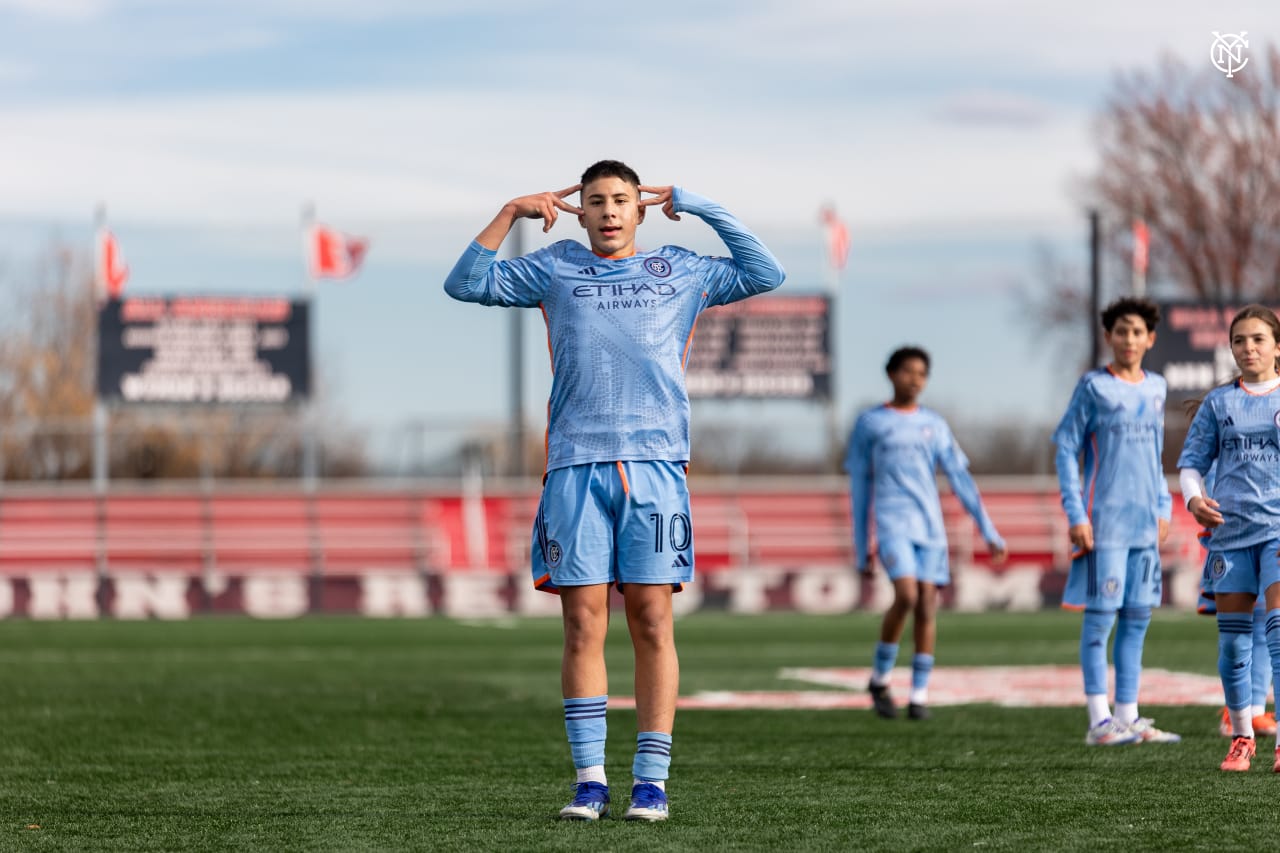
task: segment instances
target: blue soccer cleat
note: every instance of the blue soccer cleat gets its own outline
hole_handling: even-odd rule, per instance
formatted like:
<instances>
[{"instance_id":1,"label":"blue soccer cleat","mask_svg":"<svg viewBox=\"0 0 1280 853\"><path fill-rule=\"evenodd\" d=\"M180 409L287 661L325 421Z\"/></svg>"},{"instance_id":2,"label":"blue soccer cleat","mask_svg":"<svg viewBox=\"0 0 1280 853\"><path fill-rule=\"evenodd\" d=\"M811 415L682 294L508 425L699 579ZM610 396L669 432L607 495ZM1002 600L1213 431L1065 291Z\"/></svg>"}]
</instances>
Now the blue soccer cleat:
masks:
<instances>
[{"instance_id":1,"label":"blue soccer cleat","mask_svg":"<svg viewBox=\"0 0 1280 853\"><path fill-rule=\"evenodd\" d=\"M623 816L623 820L664 821L669 817L668 801L664 790L655 785L643 782L634 785L631 794L631 802Z\"/></svg>"},{"instance_id":2,"label":"blue soccer cleat","mask_svg":"<svg viewBox=\"0 0 1280 853\"><path fill-rule=\"evenodd\" d=\"M610 799L608 786L597 782L582 782L576 784L575 796L573 801L560 810L559 817L566 820L595 821L608 814Z\"/></svg>"}]
</instances>

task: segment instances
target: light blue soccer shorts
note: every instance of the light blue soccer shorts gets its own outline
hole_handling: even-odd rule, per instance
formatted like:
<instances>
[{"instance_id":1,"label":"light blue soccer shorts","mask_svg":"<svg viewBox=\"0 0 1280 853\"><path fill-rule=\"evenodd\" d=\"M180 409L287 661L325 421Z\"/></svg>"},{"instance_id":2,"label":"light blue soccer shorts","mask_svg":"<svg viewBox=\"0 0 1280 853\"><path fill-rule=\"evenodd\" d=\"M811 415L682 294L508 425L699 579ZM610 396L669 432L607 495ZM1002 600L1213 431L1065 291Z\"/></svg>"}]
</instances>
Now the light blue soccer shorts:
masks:
<instances>
[{"instance_id":1,"label":"light blue soccer shorts","mask_svg":"<svg viewBox=\"0 0 1280 853\"><path fill-rule=\"evenodd\" d=\"M1123 607L1159 607L1162 597L1162 572L1158 548L1153 546L1145 548L1104 548L1091 550L1073 558L1067 583L1064 590L1062 607L1075 610L1117 610Z\"/></svg>"},{"instance_id":2,"label":"light blue soccer shorts","mask_svg":"<svg viewBox=\"0 0 1280 853\"><path fill-rule=\"evenodd\" d=\"M1272 539L1243 548L1226 550L1211 549L1206 560L1203 584L1216 595L1227 593L1250 593L1261 596L1269 586L1280 581L1280 559L1276 556L1280 548L1280 539Z\"/></svg>"},{"instance_id":3,"label":"light blue soccer shorts","mask_svg":"<svg viewBox=\"0 0 1280 853\"><path fill-rule=\"evenodd\" d=\"M684 463L661 461L631 461L583 464L548 471L532 533L531 566L535 588L555 593L559 587L615 583L621 588L626 584L671 584L677 592L694 578L693 529Z\"/></svg>"},{"instance_id":4,"label":"light blue soccer shorts","mask_svg":"<svg viewBox=\"0 0 1280 853\"><path fill-rule=\"evenodd\" d=\"M891 539L879 543L877 551L881 563L891 581L904 577L913 577L919 582L932 584L939 587L947 586L950 582L948 550L946 546L927 546L903 539Z\"/></svg>"}]
</instances>

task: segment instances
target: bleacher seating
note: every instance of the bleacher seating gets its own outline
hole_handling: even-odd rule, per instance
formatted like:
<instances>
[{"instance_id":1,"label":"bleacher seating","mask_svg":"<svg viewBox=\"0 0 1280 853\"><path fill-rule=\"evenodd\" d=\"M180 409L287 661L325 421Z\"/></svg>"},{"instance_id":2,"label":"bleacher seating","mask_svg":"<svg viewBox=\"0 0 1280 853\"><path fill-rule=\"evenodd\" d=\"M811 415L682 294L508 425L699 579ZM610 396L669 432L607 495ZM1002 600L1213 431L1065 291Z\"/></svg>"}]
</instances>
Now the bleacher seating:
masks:
<instances>
[{"instance_id":1,"label":"bleacher seating","mask_svg":"<svg viewBox=\"0 0 1280 853\"><path fill-rule=\"evenodd\" d=\"M501 571L520 574L527 570L531 526L539 498L536 485L479 495L386 488L334 488L308 492L300 487L272 484L211 491L168 487L164 490L118 489L99 497L86 486L25 491L15 488L0 493L0 573L12 575L36 571L173 572L230 576L259 572L285 572L321 578L379 572ZM843 479L828 479L694 484L692 510L699 570L715 571L764 566L795 569L853 565L849 499ZM1063 570L1070 558L1066 524L1053 484L1043 482L983 483L984 504L1009 545L1013 563ZM974 524L953 495L943 495L943 507L953 562L986 563L986 550ZM1174 534L1165 551L1195 559L1194 525L1176 500Z\"/></svg>"},{"instance_id":2,"label":"bleacher seating","mask_svg":"<svg viewBox=\"0 0 1280 853\"><path fill-rule=\"evenodd\" d=\"M100 554L98 502L93 496L80 493L58 495L22 496L4 496L0 503L0 573L19 574L44 570L97 570Z\"/></svg>"}]
</instances>

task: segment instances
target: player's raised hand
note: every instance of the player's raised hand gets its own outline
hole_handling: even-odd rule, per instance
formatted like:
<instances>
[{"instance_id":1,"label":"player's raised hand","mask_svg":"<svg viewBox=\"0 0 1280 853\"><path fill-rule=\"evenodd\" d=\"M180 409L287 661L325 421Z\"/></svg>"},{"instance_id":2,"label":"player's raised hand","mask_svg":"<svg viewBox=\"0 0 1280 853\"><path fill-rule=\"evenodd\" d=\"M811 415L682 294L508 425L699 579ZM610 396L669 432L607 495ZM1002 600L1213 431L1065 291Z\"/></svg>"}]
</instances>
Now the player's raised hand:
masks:
<instances>
[{"instance_id":1,"label":"player's raised hand","mask_svg":"<svg viewBox=\"0 0 1280 853\"><path fill-rule=\"evenodd\" d=\"M576 215L583 215L583 210L564 201L565 197L581 190L581 183L559 191L538 193L513 199L509 204L513 209L517 218L543 219L544 223L542 231L548 232L554 225L561 211Z\"/></svg>"},{"instance_id":2,"label":"player's raised hand","mask_svg":"<svg viewBox=\"0 0 1280 853\"><path fill-rule=\"evenodd\" d=\"M639 192L653 194L651 198L641 198L639 202L640 207L646 207L656 205L662 205L662 211L667 218L676 221L680 221L680 216L674 211L673 186L662 186L658 187L638 186Z\"/></svg>"}]
</instances>

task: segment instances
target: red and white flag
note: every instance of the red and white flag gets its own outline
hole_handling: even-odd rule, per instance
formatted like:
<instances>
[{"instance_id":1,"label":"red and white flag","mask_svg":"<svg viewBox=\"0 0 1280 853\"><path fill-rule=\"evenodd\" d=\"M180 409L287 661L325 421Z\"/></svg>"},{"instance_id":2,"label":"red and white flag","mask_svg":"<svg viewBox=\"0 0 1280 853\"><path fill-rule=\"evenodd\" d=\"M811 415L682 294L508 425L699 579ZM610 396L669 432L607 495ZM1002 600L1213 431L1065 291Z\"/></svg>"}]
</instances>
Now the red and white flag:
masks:
<instances>
[{"instance_id":1,"label":"red and white flag","mask_svg":"<svg viewBox=\"0 0 1280 853\"><path fill-rule=\"evenodd\" d=\"M850 247L850 240L847 228L843 222L839 219L833 207L824 207L821 213L821 219L826 229L828 260L832 269L839 271L845 267Z\"/></svg>"},{"instance_id":2,"label":"red and white flag","mask_svg":"<svg viewBox=\"0 0 1280 853\"><path fill-rule=\"evenodd\" d=\"M1149 257L1149 232L1144 220L1139 218L1133 221L1133 256L1132 260L1134 273L1145 276L1148 269Z\"/></svg>"},{"instance_id":3,"label":"red and white flag","mask_svg":"<svg viewBox=\"0 0 1280 853\"><path fill-rule=\"evenodd\" d=\"M96 241L95 285L99 300L116 299L120 298L129 275L129 270L122 257L116 237L109 229L103 227L98 230Z\"/></svg>"},{"instance_id":4,"label":"red and white flag","mask_svg":"<svg viewBox=\"0 0 1280 853\"><path fill-rule=\"evenodd\" d=\"M351 236L319 223L313 223L309 227L306 239L306 249L309 274L312 279L330 278L343 279L352 276L359 270L368 248L368 239Z\"/></svg>"}]
</instances>

